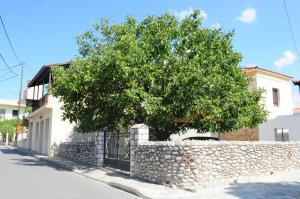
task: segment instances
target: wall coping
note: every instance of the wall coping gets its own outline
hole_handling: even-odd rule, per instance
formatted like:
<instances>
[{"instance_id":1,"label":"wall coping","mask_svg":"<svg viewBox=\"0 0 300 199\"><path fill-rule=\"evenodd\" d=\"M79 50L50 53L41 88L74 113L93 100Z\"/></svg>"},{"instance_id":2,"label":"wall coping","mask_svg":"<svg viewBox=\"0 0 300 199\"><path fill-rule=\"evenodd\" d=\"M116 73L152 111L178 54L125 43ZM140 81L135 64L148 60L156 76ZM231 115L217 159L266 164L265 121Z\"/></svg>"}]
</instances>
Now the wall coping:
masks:
<instances>
[{"instance_id":1,"label":"wall coping","mask_svg":"<svg viewBox=\"0 0 300 199\"><path fill-rule=\"evenodd\" d=\"M142 143L141 142L140 146L193 146L191 145L198 146L209 146L214 145L218 146L235 145L290 145L299 144L300 146L300 141L278 142L280 141L150 141Z\"/></svg>"},{"instance_id":2,"label":"wall coping","mask_svg":"<svg viewBox=\"0 0 300 199\"><path fill-rule=\"evenodd\" d=\"M90 144L95 144L95 141L83 142L85 141L81 142L76 142L69 141L61 143L61 145L75 145Z\"/></svg>"},{"instance_id":3,"label":"wall coping","mask_svg":"<svg viewBox=\"0 0 300 199\"><path fill-rule=\"evenodd\" d=\"M130 127L132 129L148 129L148 126L142 123L140 124L136 124Z\"/></svg>"}]
</instances>

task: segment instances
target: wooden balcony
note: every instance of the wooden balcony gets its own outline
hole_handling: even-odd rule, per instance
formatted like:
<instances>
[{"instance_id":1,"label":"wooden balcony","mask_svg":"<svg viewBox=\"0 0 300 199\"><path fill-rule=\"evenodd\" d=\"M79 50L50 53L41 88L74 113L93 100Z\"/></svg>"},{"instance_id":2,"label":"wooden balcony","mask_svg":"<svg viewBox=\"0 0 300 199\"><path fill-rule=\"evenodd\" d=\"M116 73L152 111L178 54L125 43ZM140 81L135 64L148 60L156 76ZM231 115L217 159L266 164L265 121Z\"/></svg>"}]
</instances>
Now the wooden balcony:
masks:
<instances>
[{"instance_id":1,"label":"wooden balcony","mask_svg":"<svg viewBox=\"0 0 300 199\"><path fill-rule=\"evenodd\" d=\"M48 103L48 95L44 95L41 99L37 100L27 99L26 102L26 106L32 107L32 112L33 112L38 109L44 105Z\"/></svg>"}]
</instances>

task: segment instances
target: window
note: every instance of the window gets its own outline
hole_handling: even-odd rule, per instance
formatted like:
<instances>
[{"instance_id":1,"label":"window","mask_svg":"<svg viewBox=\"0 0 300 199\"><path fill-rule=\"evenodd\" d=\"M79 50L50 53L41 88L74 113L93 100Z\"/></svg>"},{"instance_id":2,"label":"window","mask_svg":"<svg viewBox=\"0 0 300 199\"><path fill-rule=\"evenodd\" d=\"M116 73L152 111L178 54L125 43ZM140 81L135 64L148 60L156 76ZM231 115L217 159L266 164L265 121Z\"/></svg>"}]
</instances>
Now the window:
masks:
<instances>
[{"instance_id":1,"label":"window","mask_svg":"<svg viewBox=\"0 0 300 199\"><path fill-rule=\"evenodd\" d=\"M12 110L12 116L14 117L18 117L19 113L18 110Z\"/></svg>"},{"instance_id":2,"label":"window","mask_svg":"<svg viewBox=\"0 0 300 199\"><path fill-rule=\"evenodd\" d=\"M275 128L275 141L289 141L289 129L285 128Z\"/></svg>"},{"instance_id":3,"label":"window","mask_svg":"<svg viewBox=\"0 0 300 199\"><path fill-rule=\"evenodd\" d=\"M279 106L279 89L275 88L272 88L273 100L273 105L277 107Z\"/></svg>"},{"instance_id":4,"label":"window","mask_svg":"<svg viewBox=\"0 0 300 199\"><path fill-rule=\"evenodd\" d=\"M46 84L44 85L43 96L48 95L49 88L49 84Z\"/></svg>"},{"instance_id":5,"label":"window","mask_svg":"<svg viewBox=\"0 0 300 199\"><path fill-rule=\"evenodd\" d=\"M4 109L0 109L0 121L5 120L5 114L6 110Z\"/></svg>"}]
</instances>

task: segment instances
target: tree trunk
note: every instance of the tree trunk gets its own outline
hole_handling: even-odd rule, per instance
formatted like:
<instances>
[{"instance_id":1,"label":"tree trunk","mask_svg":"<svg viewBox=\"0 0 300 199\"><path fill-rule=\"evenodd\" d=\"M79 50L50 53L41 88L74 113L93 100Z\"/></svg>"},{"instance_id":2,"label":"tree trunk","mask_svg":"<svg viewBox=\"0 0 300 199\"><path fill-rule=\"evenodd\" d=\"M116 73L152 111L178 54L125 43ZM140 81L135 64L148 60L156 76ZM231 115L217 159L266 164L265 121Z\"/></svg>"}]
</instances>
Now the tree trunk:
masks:
<instances>
[{"instance_id":1,"label":"tree trunk","mask_svg":"<svg viewBox=\"0 0 300 199\"><path fill-rule=\"evenodd\" d=\"M150 129L150 133L149 140L152 141L168 141L172 132L162 130L154 129Z\"/></svg>"}]
</instances>

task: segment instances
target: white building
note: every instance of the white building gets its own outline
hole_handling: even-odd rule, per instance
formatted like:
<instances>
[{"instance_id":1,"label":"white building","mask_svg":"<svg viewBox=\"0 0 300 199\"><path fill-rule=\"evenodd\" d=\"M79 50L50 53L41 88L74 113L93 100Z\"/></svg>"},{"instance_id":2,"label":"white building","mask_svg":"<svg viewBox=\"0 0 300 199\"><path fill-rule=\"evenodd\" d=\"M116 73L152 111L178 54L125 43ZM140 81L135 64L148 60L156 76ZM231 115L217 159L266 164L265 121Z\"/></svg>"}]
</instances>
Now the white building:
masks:
<instances>
[{"instance_id":1,"label":"white building","mask_svg":"<svg viewBox=\"0 0 300 199\"><path fill-rule=\"evenodd\" d=\"M18 114L19 116L19 118L22 119L25 117L27 117L28 113L26 110L26 105L21 100L20 108L20 112L19 114L18 106L18 100L10 100L0 99L0 121L6 120L17 119L18 119ZM0 142L1 142L5 134L5 132L0 132Z\"/></svg>"},{"instance_id":2,"label":"white building","mask_svg":"<svg viewBox=\"0 0 300 199\"><path fill-rule=\"evenodd\" d=\"M264 90L263 99L262 104L269 114L266 122L260 125L256 128L249 129L249 128L239 130L235 132L231 132L220 135L220 139L231 140L249 140L272 141L286 141L291 140L296 141L300 141L300 114L293 114L298 109L294 109L292 93L292 77L255 66L253 67L246 67L242 69L253 80L250 85L250 89L256 89L260 88ZM204 139L204 137L219 137L215 134L210 133L202 134L198 134L196 130L189 130L187 133L179 135L172 135L171 140L179 140L192 138L195 139L199 138ZM294 81L294 85L299 85L300 81Z\"/></svg>"},{"instance_id":3,"label":"white building","mask_svg":"<svg viewBox=\"0 0 300 199\"><path fill-rule=\"evenodd\" d=\"M57 155L59 145L67 140L69 136L73 131L73 125L68 122L62 119L62 113L61 109L62 105L58 99L48 94L48 90L51 86L52 78L52 68L58 66L68 68L71 62L62 63L45 65L44 65L29 83L28 85L27 98L27 106L32 106L32 112L29 116L29 129L28 144L28 148L39 153L47 155Z\"/></svg>"},{"instance_id":4,"label":"white building","mask_svg":"<svg viewBox=\"0 0 300 199\"><path fill-rule=\"evenodd\" d=\"M19 114L18 107L18 100L8 100L0 99L0 120L4 120L17 119ZM26 105L23 103L21 103L20 110L20 119L21 119L29 114L26 112Z\"/></svg>"},{"instance_id":5,"label":"white building","mask_svg":"<svg viewBox=\"0 0 300 199\"><path fill-rule=\"evenodd\" d=\"M251 85L252 89L256 89L261 88L265 90L263 104L265 108L269 113L268 120L264 123L258 126L259 133L259 141L300 141L300 119L299 115L295 115L294 112L292 89L293 82L292 81L292 77L282 74L267 70L256 66L257 67L251 67L243 68L246 74L253 78L253 81Z\"/></svg>"},{"instance_id":6,"label":"white building","mask_svg":"<svg viewBox=\"0 0 300 199\"><path fill-rule=\"evenodd\" d=\"M251 85L251 89L256 89L261 88L265 91L263 95L264 99L262 102L266 110L269 112L268 119L272 119L278 116L287 115L292 115L294 106L293 107L292 86L292 77L282 74L267 70L256 66L257 67L247 67L243 69L245 73L253 79Z\"/></svg>"}]
</instances>

